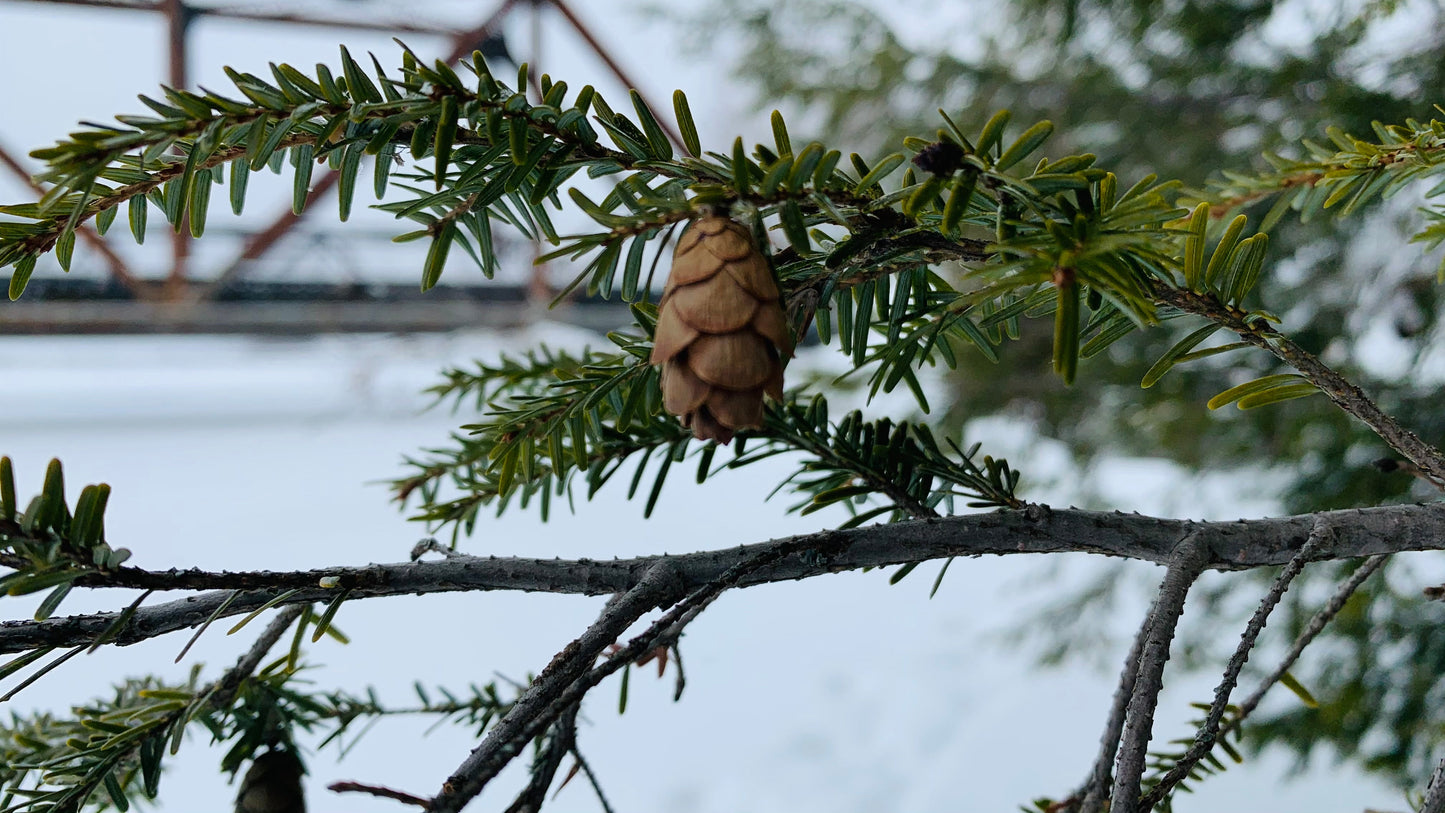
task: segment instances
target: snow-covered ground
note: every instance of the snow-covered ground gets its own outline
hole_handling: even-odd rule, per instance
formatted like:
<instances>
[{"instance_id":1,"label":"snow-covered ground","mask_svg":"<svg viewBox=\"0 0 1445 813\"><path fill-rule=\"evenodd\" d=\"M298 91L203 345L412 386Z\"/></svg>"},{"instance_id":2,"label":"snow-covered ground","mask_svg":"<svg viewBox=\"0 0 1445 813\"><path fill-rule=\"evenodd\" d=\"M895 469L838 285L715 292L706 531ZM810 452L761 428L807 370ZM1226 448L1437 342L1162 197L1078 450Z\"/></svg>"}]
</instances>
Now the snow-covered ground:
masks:
<instances>
[{"instance_id":1,"label":"snow-covered ground","mask_svg":"<svg viewBox=\"0 0 1445 813\"><path fill-rule=\"evenodd\" d=\"M1043 670L999 637L1047 593L1042 559L987 558L957 562L936 599L927 599L932 567L891 588L884 573L848 574L729 593L695 623L683 642L689 685L681 703L670 702L672 683L635 672L626 715L617 715L615 680L589 699L580 739L618 811L877 811L1007 810L1035 795L1066 792L1089 764L1112 687L1112 673ZM0 340L0 381L5 381L0 451L15 459L23 489L33 492L49 457L63 459L71 489L99 480L113 484L107 535L147 567L288 568L401 560L424 531L388 504L382 480L401 472L401 455L437 443L468 416L424 410L419 392L443 365L545 342L559 347L579 340L572 329L542 326L522 334L397 338L359 336L310 340L53 338ZM309 652L317 687L376 688L390 703L407 703L412 681L453 687L534 672L596 615L601 600L541 595L447 595L348 603L336 621L354 643L322 642ZM544 525L524 512L483 524L465 548L482 553L593 557L715 548L816 529L839 517L785 515L785 500L763 500L780 472L753 468L702 489L674 477L651 521L614 491ZM311 756L312 811L394 810L393 803L330 795L320 788L333 780L354 779L431 793L469 748L465 730L445 727L422 739L426 721L384 721L340 763L333 748ZM1397 794L1346 771L1316 772L1305 780L1277 786L1286 760L1267 757L1205 784L1180 810L1238 809L1337 810L1399 807ZM13 709L62 708L104 690L118 676L157 670L178 679L197 660L219 671L250 638L211 631L178 666L171 664L184 635L74 660L12 701ZM221 753L194 737L164 781L162 803L169 810L212 809L233 791L214 770ZM1185 734L1186 702L1209 696L1208 679L1184 681L1165 694L1160 732ZM597 809L583 783L573 782L556 801L557 811ZM124 600L77 595L63 609L114 608ZM1063 578L1084 578L1094 566L1080 557ZM1123 650L1101 657L1111 667Z\"/></svg>"}]
</instances>

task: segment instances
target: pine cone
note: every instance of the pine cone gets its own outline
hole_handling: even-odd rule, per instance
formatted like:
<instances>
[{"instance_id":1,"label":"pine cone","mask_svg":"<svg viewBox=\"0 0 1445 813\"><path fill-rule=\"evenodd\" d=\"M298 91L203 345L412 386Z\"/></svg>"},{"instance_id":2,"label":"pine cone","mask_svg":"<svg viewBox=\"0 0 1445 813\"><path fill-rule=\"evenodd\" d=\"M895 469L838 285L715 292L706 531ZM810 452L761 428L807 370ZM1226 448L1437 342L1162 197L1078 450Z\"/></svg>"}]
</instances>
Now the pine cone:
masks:
<instances>
[{"instance_id":1,"label":"pine cone","mask_svg":"<svg viewBox=\"0 0 1445 813\"><path fill-rule=\"evenodd\" d=\"M235 804L235 813L305 813L305 803L301 780L304 769L298 757L289 751L281 750L270 750L256 758L244 777Z\"/></svg>"},{"instance_id":2,"label":"pine cone","mask_svg":"<svg viewBox=\"0 0 1445 813\"><path fill-rule=\"evenodd\" d=\"M763 394L782 399L784 362L793 351L791 329L780 302L780 292L768 264L746 228L722 216L708 215L690 225L677 243L671 272L661 300L651 363L661 365L661 387L666 411L680 417L699 439L729 443L736 430L762 426Z\"/></svg>"}]
</instances>

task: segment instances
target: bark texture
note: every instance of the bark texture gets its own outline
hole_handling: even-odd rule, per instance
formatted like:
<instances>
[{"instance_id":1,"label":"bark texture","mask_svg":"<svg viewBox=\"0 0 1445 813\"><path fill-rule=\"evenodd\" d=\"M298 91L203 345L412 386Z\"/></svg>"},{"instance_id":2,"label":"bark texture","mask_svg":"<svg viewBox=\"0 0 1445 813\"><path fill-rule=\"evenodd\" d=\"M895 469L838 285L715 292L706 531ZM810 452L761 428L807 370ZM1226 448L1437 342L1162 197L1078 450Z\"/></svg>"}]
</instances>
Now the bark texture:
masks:
<instances>
[{"instance_id":1,"label":"bark texture","mask_svg":"<svg viewBox=\"0 0 1445 813\"><path fill-rule=\"evenodd\" d=\"M1334 534L1318 547L1318 560L1339 560L1387 553L1445 549L1445 503L1346 510L1272 519L1202 522L1039 506L810 534L710 551L619 560L498 558L458 555L440 560L279 572L148 571L134 568L83 578L79 585L166 590L209 590L165 603L140 607L118 632L110 629L119 613L80 614L37 621L0 621L0 654L22 652L42 646L70 647L93 643L98 636L122 646L217 619L243 615L273 602L288 605L335 601L337 589L348 589L348 601L397 595L496 590L516 590L595 595L629 591L653 565L664 559L676 566L688 590L712 582L739 563L780 547L799 551L738 579L737 588L807 578L832 573L962 556L1036 554L1072 552L1108 555L1164 564L1187 534L1197 534L1207 553L1206 569L1239 570L1286 564L1300 551L1318 522L1327 522Z\"/></svg>"}]
</instances>

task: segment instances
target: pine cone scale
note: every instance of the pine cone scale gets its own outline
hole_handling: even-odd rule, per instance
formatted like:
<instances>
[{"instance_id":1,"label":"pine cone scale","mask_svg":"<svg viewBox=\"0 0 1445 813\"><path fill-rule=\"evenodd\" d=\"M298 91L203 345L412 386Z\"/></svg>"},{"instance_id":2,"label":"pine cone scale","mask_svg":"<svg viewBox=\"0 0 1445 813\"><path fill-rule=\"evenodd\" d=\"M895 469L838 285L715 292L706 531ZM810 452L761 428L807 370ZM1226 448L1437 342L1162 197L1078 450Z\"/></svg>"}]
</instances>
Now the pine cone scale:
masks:
<instances>
[{"instance_id":1,"label":"pine cone scale","mask_svg":"<svg viewBox=\"0 0 1445 813\"><path fill-rule=\"evenodd\" d=\"M756 254L756 250L748 236L733 231L723 230L710 237L705 243L708 251L718 258L726 262L731 262L749 258Z\"/></svg>"},{"instance_id":2,"label":"pine cone scale","mask_svg":"<svg viewBox=\"0 0 1445 813\"><path fill-rule=\"evenodd\" d=\"M765 262L759 257L752 261L727 263L726 270L731 278L751 295L761 300L776 300L780 298L780 292Z\"/></svg>"},{"instance_id":3,"label":"pine cone scale","mask_svg":"<svg viewBox=\"0 0 1445 813\"><path fill-rule=\"evenodd\" d=\"M720 422L729 426L747 426L760 425L763 411L763 402L751 391L718 390L708 402L711 410Z\"/></svg>"},{"instance_id":4,"label":"pine cone scale","mask_svg":"<svg viewBox=\"0 0 1445 813\"><path fill-rule=\"evenodd\" d=\"M785 357L791 355L792 347L792 331L787 318L781 308L770 308L760 307L752 321L753 330L779 348Z\"/></svg>"},{"instance_id":5,"label":"pine cone scale","mask_svg":"<svg viewBox=\"0 0 1445 813\"><path fill-rule=\"evenodd\" d=\"M782 401L784 396L784 386L783 363L779 362L774 368L768 380L764 385L763 390L765 394L778 401Z\"/></svg>"},{"instance_id":6,"label":"pine cone scale","mask_svg":"<svg viewBox=\"0 0 1445 813\"><path fill-rule=\"evenodd\" d=\"M694 329L680 319L665 319L659 318L655 334L651 363L658 364L677 355L701 335L698 330Z\"/></svg>"},{"instance_id":7,"label":"pine cone scale","mask_svg":"<svg viewBox=\"0 0 1445 813\"><path fill-rule=\"evenodd\" d=\"M768 355L769 346L762 337L749 330L726 334L704 334L689 347L686 363L697 377L709 384L726 389L743 390L761 387L771 376L774 366L781 363Z\"/></svg>"},{"instance_id":8,"label":"pine cone scale","mask_svg":"<svg viewBox=\"0 0 1445 813\"><path fill-rule=\"evenodd\" d=\"M712 279L722 271L727 264L705 251L692 250L684 253L680 246L674 258L674 264L666 290L698 283Z\"/></svg>"},{"instance_id":9,"label":"pine cone scale","mask_svg":"<svg viewBox=\"0 0 1445 813\"><path fill-rule=\"evenodd\" d=\"M683 415L696 411L707 399L713 389L689 370L686 364L675 361L665 363L662 371L664 402L664 406L670 414Z\"/></svg>"},{"instance_id":10,"label":"pine cone scale","mask_svg":"<svg viewBox=\"0 0 1445 813\"><path fill-rule=\"evenodd\" d=\"M705 284L693 284L675 290L670 298L672 307L683 323L703 333L729 333L743 329L752 321L761 303L739 286L715 279Z\"/></svg>"}]
</instances>

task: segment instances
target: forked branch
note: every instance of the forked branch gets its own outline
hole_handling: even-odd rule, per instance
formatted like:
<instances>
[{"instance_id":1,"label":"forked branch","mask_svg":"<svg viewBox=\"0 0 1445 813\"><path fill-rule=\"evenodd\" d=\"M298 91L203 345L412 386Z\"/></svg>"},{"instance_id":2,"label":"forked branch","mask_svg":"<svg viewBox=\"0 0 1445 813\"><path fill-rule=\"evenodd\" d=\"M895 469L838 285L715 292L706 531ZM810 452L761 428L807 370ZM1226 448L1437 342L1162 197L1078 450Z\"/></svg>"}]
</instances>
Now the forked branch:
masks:
<instances>
[{"instance_id":1,"label":"forked branch","mask_svg":"<svg viewBox=\"0 0 1445 813\"><path fill-rule=\"evenodd\" d=\"M0 624L0 653L89 644L110 630L113 643L125 645L204 623L209 619L244 615L272 602L283 605L333 601L339 590L349 590L347 600L428 593L515 590L593 595L623 593L635 587L652 567L665 560L688 590L712 583L735 566L786 551L739 578L738 588L840 572L963 556L1084 552L1165 564L1181 538L1193 534L1208 551L1206 569L1241 570L1288 563L1319 521L1328 522L1336 534L1319 552L1320 560L1338 560L1398 552L1445 549L1445 504L1356 509L1282 518L1220 522L1196 522L1118 513L1050 509L1043 506L809 534L713 551L606 561L454 556L441 560L275 573L154 572L127 568L86 578L81 585L212 590L182 599L138 609L118 633L110 629L117 613L88 614Z\"/></svg>"}]
</instances>

